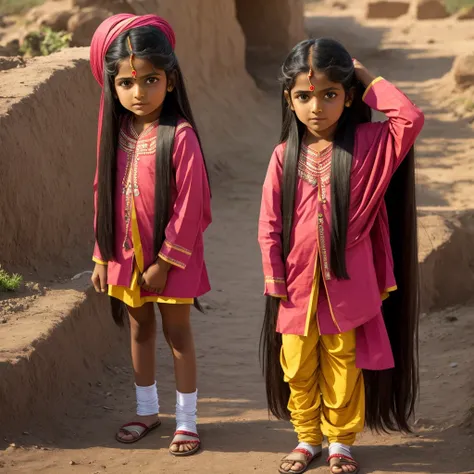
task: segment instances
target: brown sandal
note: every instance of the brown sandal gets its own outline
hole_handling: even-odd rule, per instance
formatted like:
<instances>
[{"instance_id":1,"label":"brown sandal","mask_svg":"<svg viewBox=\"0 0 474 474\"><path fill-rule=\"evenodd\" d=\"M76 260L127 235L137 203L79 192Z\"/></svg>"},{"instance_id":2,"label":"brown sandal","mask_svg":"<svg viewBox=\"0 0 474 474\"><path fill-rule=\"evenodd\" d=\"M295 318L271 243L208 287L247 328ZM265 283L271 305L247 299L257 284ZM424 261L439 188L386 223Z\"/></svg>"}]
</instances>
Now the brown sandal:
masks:
<instances>
[{"instance_id":1,"label":"brown sandal","mask_svg":"<svg viewBox=\"0 0 474 474\"><path fill-rule=\"evenodd\" d=\"M190 456L196 453L201 447L201 442L198 434L187 431L179 430L175 432L173 440L170 445L169 452L174 456ZM186 445L188 444L195 445L192 449L188 451L172 451L171 448L173 445L177 446Z\"/></svg>"},{"instance_id":2,"label":"brown sandal","mask_svg":"<svg viewBox=\"0 0 474 474\"><path fill-rule=\"evenodd\" d=\"M360 470L359 464L352 458L339 454L334 454L327 459L328 464L329 462L330 470L331 474L337 474L332 470L336 467L341 469L341 473L337 473L338 474L358 474ZM346 473L342 470L342 466L354 466L356 469L353 471Z\"/></svg>"},{"instance_id":3,"label":"brown sandal","mask_svg":"<svg viewBox=\"0 0 474 474\"><path fill-rule=\"evenodd\" d=\"M280 463L279 474L301 474L305 472L313 461L321 456L322 452L316 453L313 457L312 453L305 449L300 448L296 448L288 455L281 460ZM291 468L297 463L303 464L303 468L297 471L291 470ZM288 471L281 468L282 463L287 463L292 465Z\"/></svg>"},{"instance_id":4,"label":"brown sandal","mask_svg":"<svg viewBox=\"0 0 474 474\"><path fill-rule=\"evenodd\" d=\"M126 444L131 444L137 442L148 434L153 430L157 428L161 425L161 421L157 421L157 422L149 426L141 422L132 422L122 425L116 435L116 441ZM130 435L134 436L139 435L130 440L126 440L120 437L120 434Z\"/></svg>"}]
</instances>

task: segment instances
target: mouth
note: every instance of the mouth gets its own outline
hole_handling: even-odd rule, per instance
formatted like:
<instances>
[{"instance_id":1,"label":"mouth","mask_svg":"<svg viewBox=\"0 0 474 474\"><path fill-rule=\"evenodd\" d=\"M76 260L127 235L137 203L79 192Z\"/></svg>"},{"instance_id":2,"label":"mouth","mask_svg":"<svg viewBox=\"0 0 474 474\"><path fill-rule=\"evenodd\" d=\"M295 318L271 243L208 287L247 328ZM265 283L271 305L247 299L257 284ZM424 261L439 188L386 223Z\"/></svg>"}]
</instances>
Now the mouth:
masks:
<instances>
[{"instance_id":1,"label":"mouth","mask_svg":"<svg viewBox=\"0 0 474 474\"><path fill-rule=\"evenodd\" d=\"M320 122L325 120L325 118L318 117L317 117L310 118L310 121L313 122Z\"/></svg>"},{"instance_id":2,"label":"mouth","mask_svg":"<svg viewBox=\"0 0 474 474\"><path fill-rule=\"evenodd\" d=\"M132 105L133 107L142 108L146 106L148 104L142 103L136 103Z\"/></svg>"}]
</instances>

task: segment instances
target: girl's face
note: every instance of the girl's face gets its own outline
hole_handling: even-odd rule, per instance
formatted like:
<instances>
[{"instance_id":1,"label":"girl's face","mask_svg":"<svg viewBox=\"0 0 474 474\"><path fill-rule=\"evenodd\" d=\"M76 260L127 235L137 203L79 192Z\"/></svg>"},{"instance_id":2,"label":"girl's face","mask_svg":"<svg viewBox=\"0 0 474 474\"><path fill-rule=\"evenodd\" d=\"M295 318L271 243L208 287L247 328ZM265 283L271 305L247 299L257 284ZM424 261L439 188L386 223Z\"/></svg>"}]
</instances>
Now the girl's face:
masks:
<instances>
[{"instance_id":1,"label":"girl's face","mask_svg":"<svg viewBox=\"0 0 474 474\"><path fill-rule=\"evenodd\" d=\"M326 138L331 138L336 130L337 124L343 112L346 105L349 106L352 100L351 93L346 94L342 84L329 81L325 74L314 70L310 84L307 73L300 73L297 77L294 86L289 93L285 92L287 100L291 108L296 114L299 120L307 127L308 131L314 135ZM314 91L310 91L311 84L314 85Z\"/></svg>"},{"instance_id":2,"label":"girl's face","mask_svg":"<svg viewBox=\"0 0 474 474\"><path fill-rule=\"evenodd\" d=\"M129 58L120 61L118 73L114 80L115 92L118 99L123 107L133 113L143 121L155 121L159 116L167 93L172 91L174 87L172 81L168 79L164 70L156 69L148 60L137 58L133 59L133 65L136 71L135 79L132 74L132 69Z\"/></svg>"}]
</instances>

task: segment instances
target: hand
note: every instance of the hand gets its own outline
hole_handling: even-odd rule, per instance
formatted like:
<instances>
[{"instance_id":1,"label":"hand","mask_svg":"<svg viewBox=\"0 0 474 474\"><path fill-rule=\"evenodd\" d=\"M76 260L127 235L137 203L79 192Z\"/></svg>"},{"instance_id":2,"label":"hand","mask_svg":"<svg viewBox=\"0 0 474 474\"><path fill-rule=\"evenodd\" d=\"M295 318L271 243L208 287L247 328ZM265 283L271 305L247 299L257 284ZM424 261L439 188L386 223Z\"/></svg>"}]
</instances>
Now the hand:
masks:
<instances>
[{"instance_id":1,"label":"hand","mask_svg":"<svg viewBox=\"0 0 474 474\"><path fill-rule=\"evenodd\" d=\"M362 83L364 87L368 87L372 82L375 78L375 76L363 65L357 59L353 59L353 60L355 71L356 78Z\"/></svg>"},{"instance_id":2,"label":"hand","mask_svg":"<svg viewBox=\"0 0 474 474\"><path fill-rule=\"evenodd\" d=\"M101 293L105 293L107 290L107 272L108 268L107 265L100 264L96 263L94 269L91 279L93 285L96 292Z\"/></svg>"},{"instance_id":3,"label":"hand","mask_svg":"<svg viewBox=\"0 0 474 474\"><path fill-rule=\"evenodd\" d=\"M144 272L139 281L140 286L146 291L159 294L163 292L166 286L168 273L171 265L160 258L154 263Z\"/></svg>"}]
</instances>

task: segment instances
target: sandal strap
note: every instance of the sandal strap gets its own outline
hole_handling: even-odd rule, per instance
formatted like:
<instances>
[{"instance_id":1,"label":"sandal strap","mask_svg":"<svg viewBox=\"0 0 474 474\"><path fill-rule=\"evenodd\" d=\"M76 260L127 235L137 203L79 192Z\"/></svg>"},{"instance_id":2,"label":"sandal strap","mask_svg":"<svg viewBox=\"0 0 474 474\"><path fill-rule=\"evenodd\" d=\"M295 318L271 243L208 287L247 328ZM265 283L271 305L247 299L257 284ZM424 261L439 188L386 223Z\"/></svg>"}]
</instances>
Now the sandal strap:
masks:
<instances>
[{"instance_id":1,"label":"sandal strap","mask_svg":"<svg viewBox=\"0 0 474 474\"><path fill-rule=\"evenodd\" d=\"M182 430L177 430L174 435L173 442L172 440L171 445L177 445L179 446L185 444L194 444L199 445L201 441L200 442L200 438L198 434L193 432ZM182 439L183 435L185 437L192 438L196 438L194 439ZM178 438L181 437L181 439L175 439Z\"/></svg>"},{"instance_id":2,"label":"sandal strap","mask_svg":"<svg viewBox=\"0 0 474 474\"><path fill-rule=\"evenodd\" d=\"M328 464L332 459L338 459L341 465L351 465L357 467L360 465L352 458L341 454L334 454L330 456L329 456L327 460Z\"/></svg>"},{"instance_id":3,"label":"sandal strap","mask_svg":"<svg viewBox=\"0 0 474 474\"><path fill-rule=\"evenodd\" d=\"M296 448L291 452L296 453L300 453L304 455L309 460L313 458L313 454L308 450L303 448Z\"/></svg>"},{"instance_id":4,"label":"sandal strap","mask_svg":"<svg viewBox=\"0 0 474 474\"><path fill-rule=\"evenodd\" d=\"M174 434L174 436L181 435L188 436L192 437L197 438L199 439L199 435L196 433L188 431L182 430L177 430Z\"/></svg>"},{"instance_id":5,"label":"sandal strap","mask_svg":"<svg viewBox=\"0 0 474 474\"><path fill-rule=\"evenodd\" d=\"M313 459L313 456L309 451L301 449L295 449L288 455L281 459L280 463L286 463L294 465L296 463L300 463L307 467L312 459ZM304 458L292 459L288 457L293 453L297 454L301 454Z\"/></svg>"},{"instance_id":6,"label":"sandal strap","mask_svg":"<svg viewBox=\"0 0 474 474\"><path fill-rule=\"evenodd\" d=\"M121 429L133 426L137 426L142 428L146 430L146 429L150 428L147 425L141 422L129 422L131 423L127 423L121 426L120 429Z\"/></svg>"}]
</instances>

